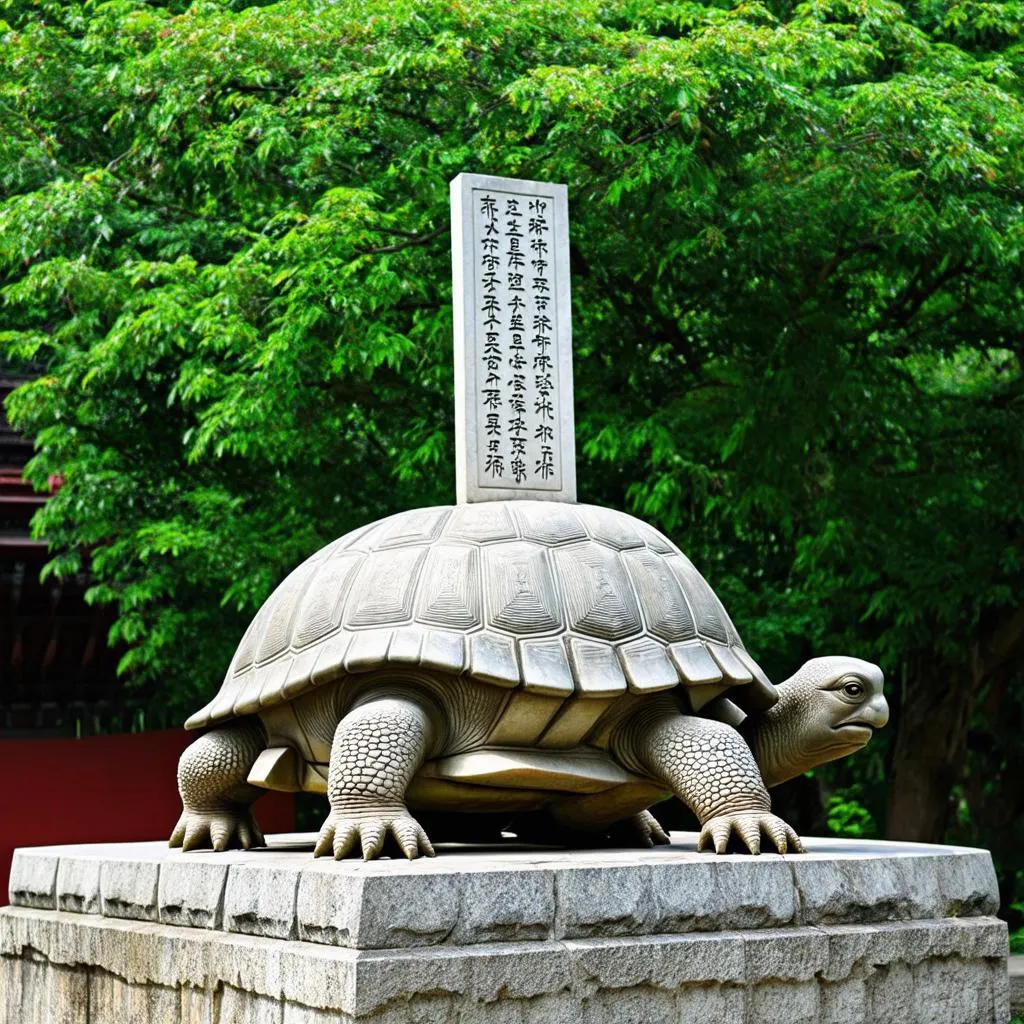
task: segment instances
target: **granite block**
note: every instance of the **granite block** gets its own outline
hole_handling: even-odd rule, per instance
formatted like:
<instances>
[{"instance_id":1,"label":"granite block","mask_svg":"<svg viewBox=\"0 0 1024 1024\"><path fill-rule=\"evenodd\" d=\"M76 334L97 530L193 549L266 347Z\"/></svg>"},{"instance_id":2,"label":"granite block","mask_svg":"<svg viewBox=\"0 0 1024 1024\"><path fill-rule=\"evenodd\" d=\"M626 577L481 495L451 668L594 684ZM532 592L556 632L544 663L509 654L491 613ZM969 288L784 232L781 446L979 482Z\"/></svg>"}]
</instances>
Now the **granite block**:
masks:
<instances>
[{"instance_id":1,"label":"granite block","mask_svg":"<svg viewBox=\"0 0 1024 1024\"><path fill-rule=\"evenodd\" d=\"M118 917L139 920L159 920L157 893L160 868L156 862L111 859L103 861L100 874L101 913L107 917Z\"/></svg>"},{"instance_id":2,"label":"granite block","mask_svg":"<svg viewBox=\"0 0 1024 1024\"><path fill-rule=\"evenodd\" d=\"M56 906L58 910L90 914L99 914L101 909L100 877L103 863L102 857L60 857L56 880Z\"/></svg>"},{"instance_id":3,"label":"granite block","mask_svg":"<svg viewBox=\"0 0 1024 1024\"><path fill-rule=\"evenodd\" d=\"M297 934L296 909L297 893L302 872L298 864L292 861L285 863L272 863L267 859L262 862L234 863L229 866L224 895L223 914L223 928L228 931L281 939L290 939Z\"/></svg>"},{"instance_id":4,"label":"granite block","mask_svg":"<svg viewBox=\"0 0 1024 1024\"><path fill-rule=\"evenodd\" d=\"M157 898L158 919L164 923L188 927L218 929L222 926L223 901L229 867L228 864L210 860L196 863L182 861L166 861L160 865Z\"/></svg>"},{"instance_id":5,"label":"granite block","mask_svg":"<svg viewBox=\"0 0 1024 1024\"><path fill-rule=\"evenodd\" d=\"M10 902L15 905L45 909L55 909L56 901L56 884L59 859L56 855L40 854L30 850L17 850L14 854L10 872L8 889Z\"/></svg>"}]
</instances>

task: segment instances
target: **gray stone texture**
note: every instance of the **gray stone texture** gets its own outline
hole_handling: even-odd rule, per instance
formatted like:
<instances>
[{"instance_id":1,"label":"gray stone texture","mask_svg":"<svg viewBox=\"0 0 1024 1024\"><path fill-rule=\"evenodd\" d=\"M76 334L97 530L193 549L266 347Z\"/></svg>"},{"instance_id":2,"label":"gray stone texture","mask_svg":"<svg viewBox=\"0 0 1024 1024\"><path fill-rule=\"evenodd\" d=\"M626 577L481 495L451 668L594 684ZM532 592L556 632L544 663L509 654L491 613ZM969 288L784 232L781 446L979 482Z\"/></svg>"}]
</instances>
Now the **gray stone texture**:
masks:
<instances>
[{"instance_id":1,"label":"gray stone texture","mask_svg":"<svg viewBox=\"0 0 1024 1024\"><path fill-rule=\"evenodd\" d=\"M1024 1016L1024 956L1011 956L1009 960L1009 997L1010 1009L1013 1016Z\"/></svg>"},{"instance_id":2,"label":"gray stone texture","mask_svg":"<svg viewBox=\"0 0 1024 1024\"><path fill-rule=\"evenodd\" d=\"M155 844L18 851L11 882L12 907L0 912L0 1023L77 1022L92 1024L131 1022L350 1024L589 1022L775 1021L1004 1024L1009 1015L1006 925L992 917L995 882L988 853L964 849L810 839L805 856L695 854L695 835L676 833L672 846L648 851L557 852L534 849L483 851L442 847L436 861L317 862L285 837L269 851L184 854Z\"/></svg>"}]
</instances>

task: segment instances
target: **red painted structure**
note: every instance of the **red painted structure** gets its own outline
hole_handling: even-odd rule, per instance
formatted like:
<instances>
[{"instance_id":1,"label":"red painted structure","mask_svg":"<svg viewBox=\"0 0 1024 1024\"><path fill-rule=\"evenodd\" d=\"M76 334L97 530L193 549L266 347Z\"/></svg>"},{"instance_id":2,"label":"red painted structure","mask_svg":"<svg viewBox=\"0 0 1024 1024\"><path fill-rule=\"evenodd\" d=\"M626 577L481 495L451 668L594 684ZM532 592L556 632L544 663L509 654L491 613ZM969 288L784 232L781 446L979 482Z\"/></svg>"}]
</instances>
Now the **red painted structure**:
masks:
<instances>
[{"instance_id":1,"label":"red painted structure","mask_svg":"<svg viewBox=\"0 0 1024 1024\"><path fill-rule=\"evenodd\" d=\"M113 616L111 610L87 605L83 596L90 582L86 572L68 580L40 579L40 571L49 558L47 542L31 538L30 519L47 499L22 478L22 470L32 453L32 443L12 428L3 415L3 399L32 374L32 367L16 372L0 363L0 905L6 904L10 863L14 848L23 846L167 839L181 810L175 783L178 756L194 737L182 729L120 732L134 724L167 722L167 714L145 690L125 688L116 673L119 653L105 642ZM294 829L295 802L290 794L271 793L261 799L256 810L261 826L272 833ZM107 734L78 739L69 737L90 731Z\"/></svg>"},{"instance_id":2,"label":"red painted structure","mask_svg":"<svg viewBox=\"0 0 1024 1024\"><path fill-rule=\"evenodd\" d=\"M126 691L115 672L120 654L105 643L113 617L111 609L85 604L84 595L90 581L86 572L65 580L40 580L40 572L50 557L47 542L31 537L30 520L48 499L22 478L22 469L32 454L32 443L7 423L2 402L28 376L13 373L0 362L0 740L128 729L145 706L145 694Z\"/></svg>"},{"instance_id":3,"label":"red painted structure","mask_svg":"<svg viewBox=\"0 0 1024 1024\"><path fill-rule=\"evenodd\" d=\"M23 846L167 839L181 811L175 782L178 755L196 736L181 729L141 733L108 735L79 739L33 739L0 741L0 905L6 904L9 871L13 849ZM295 804L293 795L273 792L261 797L256 806L257 821L266 833L294 830Z\"/></svg>"}]
</instances>

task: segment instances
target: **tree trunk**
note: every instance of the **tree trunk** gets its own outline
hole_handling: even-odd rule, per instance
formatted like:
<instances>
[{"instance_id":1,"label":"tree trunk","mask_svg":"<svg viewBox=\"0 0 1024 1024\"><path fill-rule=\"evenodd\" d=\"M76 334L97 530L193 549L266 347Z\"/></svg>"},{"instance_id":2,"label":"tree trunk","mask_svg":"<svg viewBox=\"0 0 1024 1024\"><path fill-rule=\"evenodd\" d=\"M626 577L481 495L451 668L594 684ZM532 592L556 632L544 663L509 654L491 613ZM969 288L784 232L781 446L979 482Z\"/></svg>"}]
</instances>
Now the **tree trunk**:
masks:
<instances>
[{"instance_id":1,"label":"tree trunk","mask_svg":"<svg viewBox=\"0 0 1024 1024\"><path fill-rule=\"evenodd\" d=\"M907 667L892 760L891 780L886 833L888 838L933 843L941 842L945 833L950 807L950 794L963 766L969 721L973 709L974 687L971 673L964 668L954 671L946 666L915 657Z\"/></svg>"},{"instance_id":2,"label":"tree trunk","mask_svg":"<svg viewBox=\"0 0 1024 1024\"><path fill-rule=\"evenodd\" d=\"M967 736L976 696L984 681L1024 649L1024 604L1008 611L994 621L985 624L971 648L968 664L952 667L919 655L909 660L902 696L892 762L886 834L888 838L937 843L943 840L949 816L951 792L961 773L965 759Z\"/></svg>"}]
</instances>

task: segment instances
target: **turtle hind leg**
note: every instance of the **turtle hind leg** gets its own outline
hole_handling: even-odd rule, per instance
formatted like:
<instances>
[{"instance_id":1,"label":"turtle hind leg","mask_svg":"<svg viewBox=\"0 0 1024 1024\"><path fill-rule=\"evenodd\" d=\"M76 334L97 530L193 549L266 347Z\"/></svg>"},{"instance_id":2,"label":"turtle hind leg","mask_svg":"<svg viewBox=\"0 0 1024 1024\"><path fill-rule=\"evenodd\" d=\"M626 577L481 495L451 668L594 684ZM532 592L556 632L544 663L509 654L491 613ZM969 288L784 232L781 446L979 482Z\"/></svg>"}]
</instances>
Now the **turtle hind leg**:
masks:
<instances>
[{"instance_id":1,"label":"turtle hind leg","mask_svg":"<svg viewBox=\"0 0 1024 1024\"><path fill-rule=\"evenodd\" d=\"M252 814L251 805L264 790L246 783L249 773L266 744L266 736L259 719L250 717L237 720L203 734L183 752L178 765L178 786L183 806L183 811L171 835L169 845L187 851L207 845L218 851L237 845L247 849L265 842Z\"/></svg>"},{"instance_id":2,"label":"turtle hind leg","mask_svg":"<svg viewBox=\"0 0 1024 1024\"><path fill-rule=\"evenodd\" d=\"M427 834L405 806L405 792L413 777L439 741L439 727L420 701L401 694L388 694L360 704L346 715L337 727L332 745L328 777L328 794L331 810L320 832L314 853L317 857L331 852L337 860L353 851L360 852L367 861L379 855L390 835L408 859L435 854Z\"/></svg>"},{"instance_id":3,"label":"turtle hind leg","mask_svg":"<svg viewBox=\"0 0 1024 1024\"><path fill-rule=\"evenodd\" d=\"M546 810L518 815L512 820L511 828L522 841L577 848L648 848L671 843L670 838L650 812L644 809L624 816L620 813L605 820L597 816L603 809L595 802L606 794L592 794L588 797L570 797L553 805Z\"/></svg>"},{"instance_id":4,"label":"turtle hind leg","mask_svg":"<svg viewBox=\"0 0 1024 1024\"><path fill-rule=\"evenodd\" d=\"M671 839L658 821L648 810L644 810L612 826L608 833L609 845L615 846L651 848L657 845L667 845L671 843Z\"/></svg>"},{"instance_id":5,"label":"turtle hind leg","mask_svg":"<svg viewBox=\"0 0 1024 1024\"><path fill-rule=\"evenodd\" d=\"M650 701L612 737L613 754L629 769L664 781L699 818L701 825L698 851L712 845L717 853L725 853L734 834L752 854L760 853L762 836L780 852L803 852L799 838L788 824L770 812L770 799L750 748L736 730L718 721L682 715L671 700Z\"/></svg>"}]
</instances>

